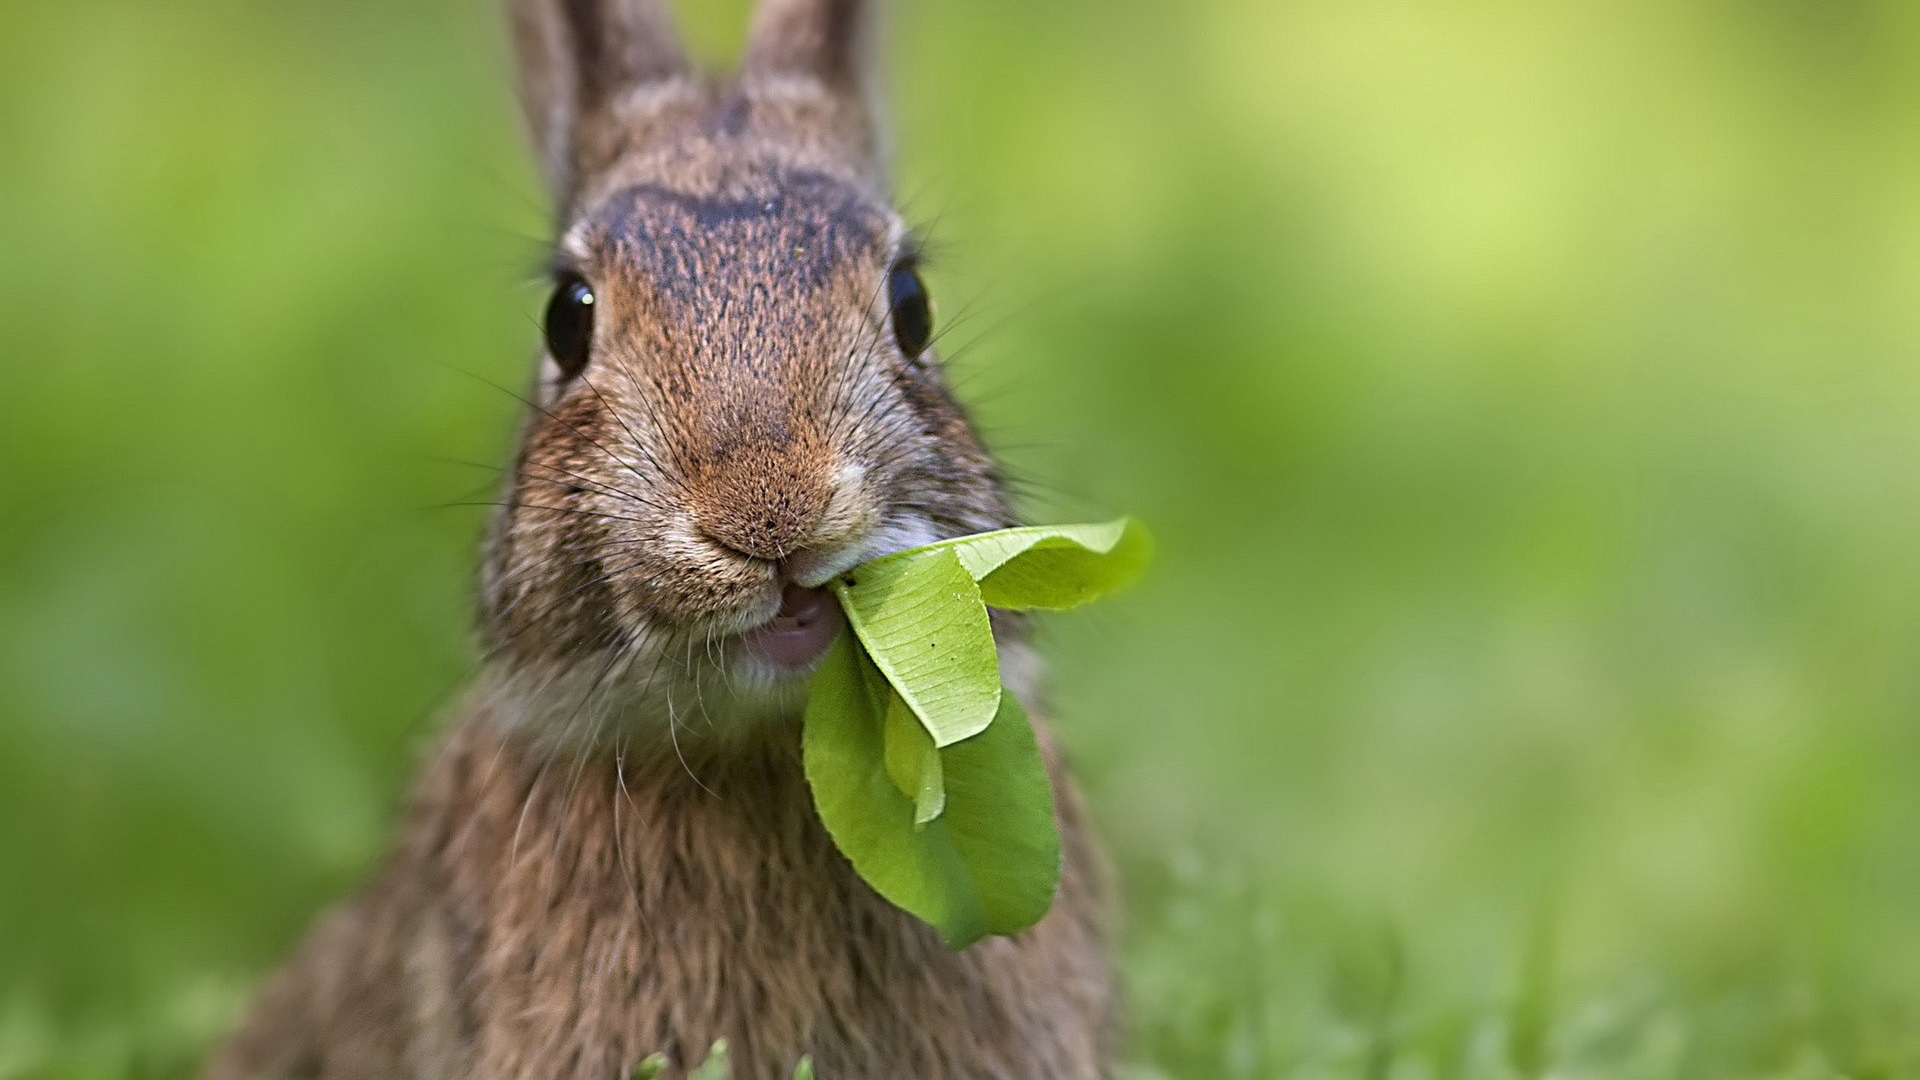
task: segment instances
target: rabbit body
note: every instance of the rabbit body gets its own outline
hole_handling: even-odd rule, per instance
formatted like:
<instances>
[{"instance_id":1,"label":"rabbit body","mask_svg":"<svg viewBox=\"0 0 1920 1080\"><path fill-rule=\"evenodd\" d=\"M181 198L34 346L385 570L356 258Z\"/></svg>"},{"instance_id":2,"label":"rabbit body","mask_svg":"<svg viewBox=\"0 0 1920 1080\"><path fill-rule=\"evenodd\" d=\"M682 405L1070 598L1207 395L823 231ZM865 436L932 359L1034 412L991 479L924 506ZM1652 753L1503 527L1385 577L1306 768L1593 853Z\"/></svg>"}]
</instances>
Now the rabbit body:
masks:
<instances>
[{"instance_id":1,"label":"rabbit body","mask_svg":"<svg viewBox=\"0 0 1920 1080\"><path fill-rule=\"evenodd\" d=\"M674 755L606 756L551 767L513 736L499 737L482 716L474 718L436 755L416 792L396 849L361 895L325 918L289 967L268 984L251 1019L211 1068L208 1080L283 1077L365 1080L411 1077L453 1080L620 1080L653 1051L697 1064L715 1039L726 1038L739 1080L782 1079L808 1053L822 1078L1091 1078L1100 1076L1111 1006L1098 918L1098 867L1064 777L1055 766L1067 867L1054 910L1032 931L950 952L929 929L876 896L838 855L813 812L792 739L690 762L704 790Z\"/></svg>"},{"instance_id":2,"label":"rabbit body","mask_svg":"<svg viewBox=\"0 0 1920 1080\"><path fill-rule=\"evenodd\" d=\"M809 1053L824 1080L1093 1080L1104 1075L1115 1026L1102 863L1044 724L1039 733L1055 786L1065 865L1053 909L1033 929L950 952L929 927L877 897L833 846L812 806L799 751L808 652L838 631L817 587L862 560L917 543L1015 524L994 467L930 357L911 238L883 193L870 73L871 15L858 0L762 0L738 76L714 81L690 70L656 0L512 0L524 102L561 215L546 351L482 572L478 630L487 655L474 693L418 780L393 848L367 887L323 919L208 1067L207 1080L426 1078L453 1080L620 1080L651 1052L667 1052L683 1071L724 1037L738 1080L775 1080ZM995 618L1008 686L1032 703L1033 664L1015 621Z\"/></svg>"}]
</instances>

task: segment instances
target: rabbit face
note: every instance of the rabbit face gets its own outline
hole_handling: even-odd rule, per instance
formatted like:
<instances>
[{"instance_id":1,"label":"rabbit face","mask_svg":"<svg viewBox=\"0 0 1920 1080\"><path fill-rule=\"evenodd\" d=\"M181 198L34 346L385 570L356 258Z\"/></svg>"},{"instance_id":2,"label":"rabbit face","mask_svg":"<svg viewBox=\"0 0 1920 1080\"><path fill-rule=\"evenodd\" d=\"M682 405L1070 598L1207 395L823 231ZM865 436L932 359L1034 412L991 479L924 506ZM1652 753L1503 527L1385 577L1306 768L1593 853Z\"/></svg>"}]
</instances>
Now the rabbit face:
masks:
<instances>
[{"instance_id":1,"label":"rabbit face","mask_svg":"<svg viewBox=\"0 0 1920 1080\"><path fill-rule=\"evenodd\" d=\"M859 562L893 550L1012 523L994 468L953 399L926 340L927 314L908 231L859 165L820 150L827 124L795 123L810 114L805 86L768 95L695 89L641 126L651 134L639 151L615 159L582 194L557 247L558 281L535 400L490 550L482 597L482 634L497 681L517 698L514 712L565 728L620 730L647 723L756 721L797 712L811 666L839 631L838 607L817 587Z\"/></svg>"}]
</instances>

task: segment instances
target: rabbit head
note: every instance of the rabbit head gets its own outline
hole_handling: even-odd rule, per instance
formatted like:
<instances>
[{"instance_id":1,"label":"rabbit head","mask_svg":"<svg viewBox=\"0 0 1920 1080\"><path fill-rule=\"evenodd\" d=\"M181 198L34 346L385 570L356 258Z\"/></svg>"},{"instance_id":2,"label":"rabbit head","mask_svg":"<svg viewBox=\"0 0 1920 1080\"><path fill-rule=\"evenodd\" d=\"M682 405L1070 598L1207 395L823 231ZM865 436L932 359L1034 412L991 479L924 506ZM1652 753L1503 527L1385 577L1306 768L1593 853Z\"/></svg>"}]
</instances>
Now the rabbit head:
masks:
<instances>
[{"instance_id":1,"label":"rabbit head","mask_svg":"<svg viewBox=\"0 0 1920 1080\"><path fill-rule=\"evenodd\" d=\"M886 196L872 84L873 13L859 0L763 0L736 76L713 79L690 68L660 0L513 0L524 106L560 216L543 350L519 449L485 558L479 619L491 682L517 721L570 741L639 731L716 730L797 713L811 667L840 629L838 608L818 587L857 563L892 550L1013 523L994 465L953 398L931 347L931 307L917 273L915 241Z\"/></svg>"}]
</instances>

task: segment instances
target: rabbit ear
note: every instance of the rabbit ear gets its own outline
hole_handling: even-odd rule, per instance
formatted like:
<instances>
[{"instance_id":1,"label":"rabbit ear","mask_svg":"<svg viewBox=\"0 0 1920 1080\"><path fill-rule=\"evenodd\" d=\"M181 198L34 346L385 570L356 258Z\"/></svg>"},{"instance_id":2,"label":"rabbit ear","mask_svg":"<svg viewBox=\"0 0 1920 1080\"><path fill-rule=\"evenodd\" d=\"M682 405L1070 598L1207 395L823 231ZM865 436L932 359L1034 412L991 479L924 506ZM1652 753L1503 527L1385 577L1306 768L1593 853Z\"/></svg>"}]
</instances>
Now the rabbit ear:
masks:
<instances>
[{"instance_id":1,"label":"rabbit ear","mask_svg":"<svg viewBox=\"0 0 1920 1080\"><path fill-rule=\"evenodd\" d=\"M814 80L845 100L863 127L874 124L877 99L877 0L761 0L753 18L741 69L748 78L801 78Z\"/></svg>"},{"instance_id":2,"label":"rabbit ear","mask_svg":"<svg viewBox=\"0 0 1920 1080\"><path fill-rule=\"evenodd\" d=\"M664 0L511 0L512 29L520 70L521 99L550 188L563 201L571 197L581 169L582 130L624 92L684 76L690 71Z\"/></svg>"}]
</instances>

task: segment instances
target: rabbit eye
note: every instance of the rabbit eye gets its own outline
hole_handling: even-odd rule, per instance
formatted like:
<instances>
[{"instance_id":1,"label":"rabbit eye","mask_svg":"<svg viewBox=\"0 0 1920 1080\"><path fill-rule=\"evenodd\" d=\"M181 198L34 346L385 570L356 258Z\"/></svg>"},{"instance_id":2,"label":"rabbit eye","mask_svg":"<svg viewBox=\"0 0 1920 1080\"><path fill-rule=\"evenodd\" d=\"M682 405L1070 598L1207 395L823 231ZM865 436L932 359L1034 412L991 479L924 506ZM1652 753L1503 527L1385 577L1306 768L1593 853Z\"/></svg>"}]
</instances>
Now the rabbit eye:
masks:
<instances>
[{"instance_id":1,"label":"rabbit eye","mask_svg":"<svg viewBox=\"0 0 1920 1080\"><path fill-rule=\"evenodd\" d=\"M910 359L918 358L929 346L932 328L932 312L929 298L919 274L909 263L895 264L890 272L888 286L892 325L897 342L903 354Z\"/></svg>"},{"instance_id":2,"label":"rabbit eye","mask_svg":"<svg viewBox=\"0 0 1920 1080\"><path fill-rule=\"evenodd\" d=\"M568 274L561 277L546 309L544 320L544 331L547 348L567 380L578 376L588 362L592 336L595 296L587 282L576 275Z\"/></svg>"}]
</instances>

